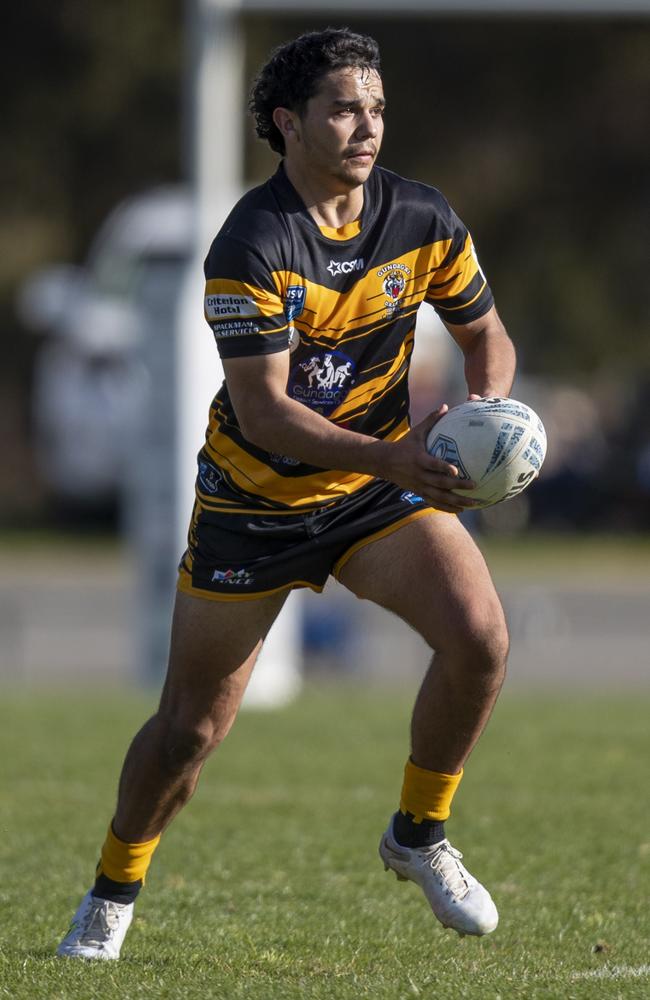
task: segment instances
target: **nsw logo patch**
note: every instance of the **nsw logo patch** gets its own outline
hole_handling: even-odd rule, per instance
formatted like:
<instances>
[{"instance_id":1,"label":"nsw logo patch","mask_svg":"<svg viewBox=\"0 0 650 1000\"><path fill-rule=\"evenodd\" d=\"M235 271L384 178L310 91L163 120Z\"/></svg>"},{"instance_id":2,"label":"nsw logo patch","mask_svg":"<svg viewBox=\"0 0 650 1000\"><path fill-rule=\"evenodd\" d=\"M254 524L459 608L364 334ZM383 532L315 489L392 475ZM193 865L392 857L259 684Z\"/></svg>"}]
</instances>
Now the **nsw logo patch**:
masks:
<instances>
[{"instance_id":1,"label":"nsw logo patch","mask_svg":"<svg viewBox=\"0 0 650 1000\"><path fill-rule=\"evenodd\" d=\"M306 286L292 285L287 288L284 306L285 317L290 324L293 320L301 315L304 309L306 297Z\"/></svg>"}]
</instances>

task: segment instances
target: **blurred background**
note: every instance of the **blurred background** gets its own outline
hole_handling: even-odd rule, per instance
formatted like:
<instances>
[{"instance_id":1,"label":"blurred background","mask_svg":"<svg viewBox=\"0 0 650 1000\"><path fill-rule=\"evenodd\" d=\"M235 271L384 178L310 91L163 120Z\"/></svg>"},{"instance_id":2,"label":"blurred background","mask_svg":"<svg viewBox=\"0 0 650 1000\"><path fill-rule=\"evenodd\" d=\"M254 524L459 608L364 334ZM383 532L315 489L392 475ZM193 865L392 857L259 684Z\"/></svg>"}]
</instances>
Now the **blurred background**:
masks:
<instances>
[{"instance_id":1,"label":"blurred background","mask_svg":"<svg viewBox=\"0 0 650 1000\"><path fill-rule=\"evenodd\" d=\"M188 518L175 489L178 424L176 322L189 268L220 226L219 213L196 220L197 7L174 0L24 2L5 11L2 83L4 149L0 164L0 339L0 436L3 470L0 491L0 677L13 682L152 679L163 671L175 565L182 550L176 525ZM650 4L562 4L562 13L523 1L504 4L446 5L420 11L344 12L240 13L237 58L248 83L273 46L306 30L341 24L373 35L380 44L388 106L382 165L441 188L470 229L520 359L514 394L536 408L546 425L550 448L540 480L519 499L476 515L468 524L490 560L513 629L513 681L592 683L646 680L650 644L650 365L648 255L650 76ZM425 650L409 631L332 584L322 598L303 594L292 639L304 672L380 678L421 672ZM411 389L415 419L444 399L452 404L464 399L460 357L432 312L422 316ZM255 139L242 96L231 127L222 103L230 95L214 92L203 112L211 128L214 170L243 132L241 191L266 179L277 157ZM221 379L214 350L214 390ZM211 393L199 402L206 415Z\"/></svg>"}]
</instances>

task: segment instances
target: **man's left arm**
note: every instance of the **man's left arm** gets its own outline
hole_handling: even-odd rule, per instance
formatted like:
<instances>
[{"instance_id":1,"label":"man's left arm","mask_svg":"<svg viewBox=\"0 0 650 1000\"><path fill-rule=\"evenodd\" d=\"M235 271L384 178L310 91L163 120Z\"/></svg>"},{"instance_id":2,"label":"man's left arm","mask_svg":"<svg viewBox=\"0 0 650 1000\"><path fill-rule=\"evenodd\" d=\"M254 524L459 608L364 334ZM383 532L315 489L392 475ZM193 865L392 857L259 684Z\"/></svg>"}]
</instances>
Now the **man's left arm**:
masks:
<instances>
[{"instance_id":1,"label":"man's left arm","mask_svg":"<svg viewBox=\"0 0 650 1000\"><path fill-rule=\"evenodd\" d=\"M494 306L483 316L466 324L458 325L445 322L446 327L463 352L465 376L470 396L488 397L493 396L509 396L515 372L516 359L514 346Z\"/></svg>"}]
</instances>

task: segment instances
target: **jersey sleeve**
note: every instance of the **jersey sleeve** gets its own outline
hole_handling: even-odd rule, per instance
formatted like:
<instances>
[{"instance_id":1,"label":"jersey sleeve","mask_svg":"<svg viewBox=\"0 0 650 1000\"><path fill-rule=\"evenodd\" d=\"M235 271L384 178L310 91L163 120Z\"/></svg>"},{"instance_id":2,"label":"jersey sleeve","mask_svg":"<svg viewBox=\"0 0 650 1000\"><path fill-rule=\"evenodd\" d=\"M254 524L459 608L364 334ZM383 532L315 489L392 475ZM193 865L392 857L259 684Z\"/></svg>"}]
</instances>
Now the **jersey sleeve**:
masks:
<instances>
[{"instance_id":1,"label":"jersey sleeve","mask_svg":"<svg viewBox=\"0 0 650 1000\"><path fill-rule=\"evenodd\" d=\"M440 265L434 268L425 298L436 310L442 320L449 323L461 325L482 317L494 304L494 299L484 274L480 266L471 236L465 226L449 206L449 226L451 234L448 251Z\"/></svg>"},{"instance_id":2,"label":"jersey sleeve","mask_svg":"<svg viewBox=\"0 0 650 1000\"><path fill-rule=\"evenodd\" d=\"M220 236L215 239L206 260L204 270L206 279L204 305L205 318L213 332L221 359L274 353L287 349L289 341L289 330L282 300L263 261L255 251L241 242L227 237Z\"/></svg>"}]
</instances>

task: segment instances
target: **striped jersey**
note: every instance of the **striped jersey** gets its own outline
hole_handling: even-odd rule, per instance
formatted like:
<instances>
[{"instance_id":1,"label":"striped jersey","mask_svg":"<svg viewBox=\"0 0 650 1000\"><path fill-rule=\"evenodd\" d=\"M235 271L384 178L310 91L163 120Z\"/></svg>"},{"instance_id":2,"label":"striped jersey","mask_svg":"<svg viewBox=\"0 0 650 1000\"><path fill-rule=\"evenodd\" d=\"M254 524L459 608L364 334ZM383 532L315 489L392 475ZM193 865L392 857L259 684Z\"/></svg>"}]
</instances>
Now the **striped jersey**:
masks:
<instances>
[{"instance_id":1,"label":"striped jersey","mask_svg":"<svg viewBox=\"0 0 650 1000\"><path fill-rule=\"evenodd\" d=\"M318 227L280 165L274 176L239 200L212 244L205 263L205 315L223 359L290 350L288 395L341 427L382 439L397 440L409 429L408 373L418 307L424 301L431 303L444 321L464 325L489 311L494 299L476 258L470 234L438 190L375 166L365 184L361 219L337 231ZM206 441L199 457L198 499L206 508L222 512L267 509L297 512L328 504L366 485L370 475L316 467L257 447L241 433L225 381L212 403Z\"/></svg>"}]
</instances>

